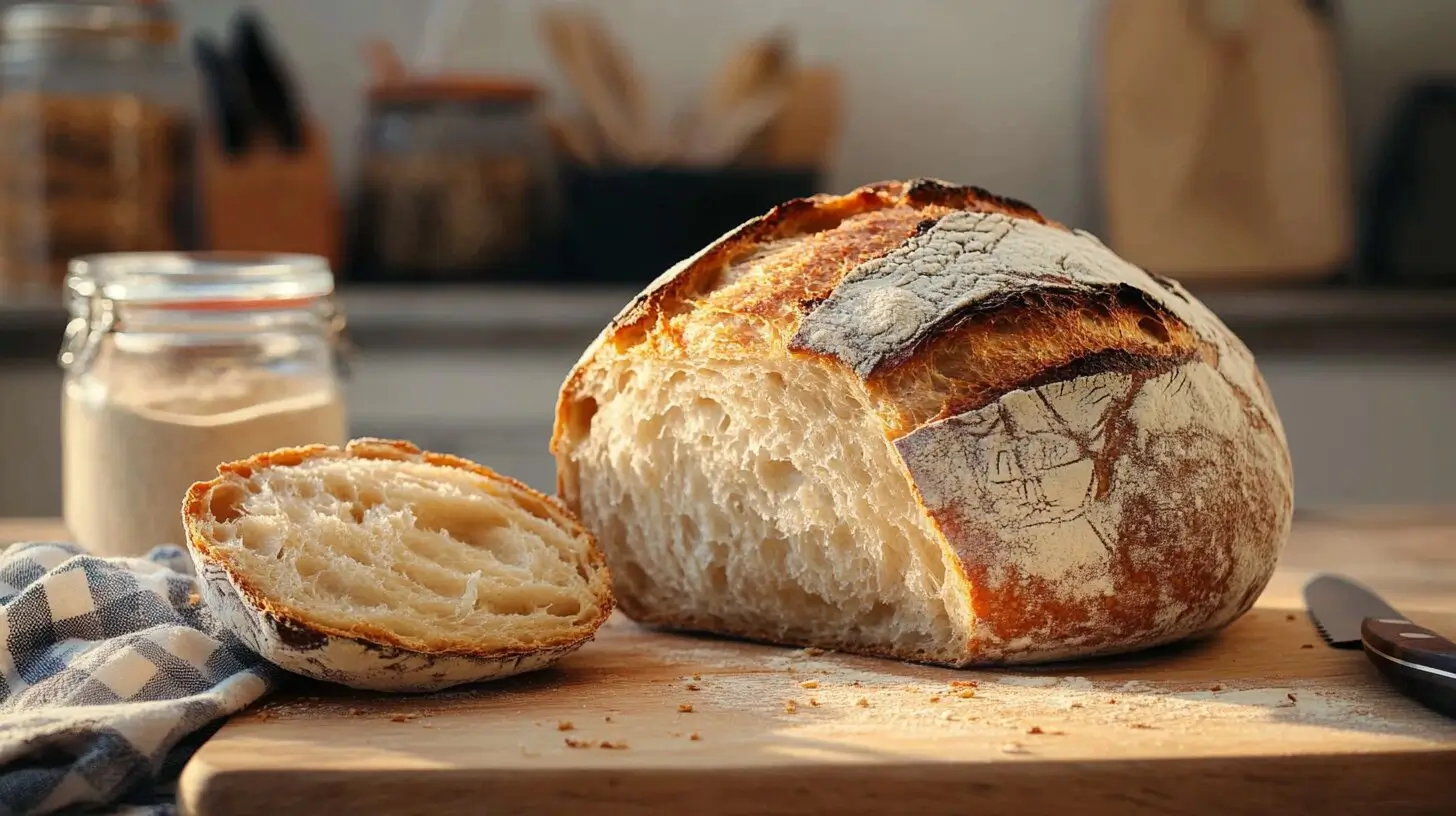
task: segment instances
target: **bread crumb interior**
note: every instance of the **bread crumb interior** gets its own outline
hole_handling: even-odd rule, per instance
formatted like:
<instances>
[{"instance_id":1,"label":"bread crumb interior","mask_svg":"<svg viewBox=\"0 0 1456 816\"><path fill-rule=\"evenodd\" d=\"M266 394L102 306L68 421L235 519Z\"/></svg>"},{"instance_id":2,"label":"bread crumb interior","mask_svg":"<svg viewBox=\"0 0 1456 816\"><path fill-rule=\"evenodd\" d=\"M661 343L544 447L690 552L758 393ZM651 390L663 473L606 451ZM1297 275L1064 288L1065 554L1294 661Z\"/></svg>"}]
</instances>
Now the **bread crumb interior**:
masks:
<instances>
[{"instance_id":1,"label":"bread crumb interior","mask_svg":"<svg viewBox=\"0 0 1456 816\"><path fill-rule=\"evenodd\" d=\"M956 568L915 499L909 481L862 390L841 379L852 374L790 359L699 363L639 358L609 362L594 373L589 391L600 399L593 413L588 399L576 406L565 469L583 517L606 551L621 598L640 598L647 608L695 619L697 627L741 631L779 640L824 644L858 642L892 645L904 653L938 653L950 642L967 642L971 627L969 597L963 582L946 578Z\"/></svg>"},{"instance_id":2,"label":"bread crumb interior","mask_svg":"<svg viewBox=\"0 0 1456 816\"><path fill-rule=\"evenodd\" d=\"M534 648L600 618L593 591L588 540L553 521L554 510L524 491L460 469L412 461L327 457L305 460L294 466L262 468L247 478L228 476L211 491L208 513L199 526L217 551L261 593L314 622L345 631L358 627L385 630L423 651Z\"/></svg>"}]
</instances>

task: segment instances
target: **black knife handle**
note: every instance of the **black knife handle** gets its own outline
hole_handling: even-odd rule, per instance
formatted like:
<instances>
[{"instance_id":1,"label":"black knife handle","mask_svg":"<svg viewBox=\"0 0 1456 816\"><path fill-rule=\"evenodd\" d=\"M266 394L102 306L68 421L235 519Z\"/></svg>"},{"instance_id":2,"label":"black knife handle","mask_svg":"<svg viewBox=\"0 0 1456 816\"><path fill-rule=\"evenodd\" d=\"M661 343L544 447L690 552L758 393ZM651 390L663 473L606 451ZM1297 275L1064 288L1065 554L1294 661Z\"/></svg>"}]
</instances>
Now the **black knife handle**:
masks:
<instances>
[{"instance_id":1,"label":"black knife handle","mask_svg":"<svg viewBox=\"0 0 1456 816\"><path fill-rule=\"evenodd\" d=\"M1361 625L1362 642L1367 656L1383 674L1409 696L1433 710L1456 718L1456 644L1430 630L1403 619L1384 619L1366 618Z\"/></svg>"}]
</instances>

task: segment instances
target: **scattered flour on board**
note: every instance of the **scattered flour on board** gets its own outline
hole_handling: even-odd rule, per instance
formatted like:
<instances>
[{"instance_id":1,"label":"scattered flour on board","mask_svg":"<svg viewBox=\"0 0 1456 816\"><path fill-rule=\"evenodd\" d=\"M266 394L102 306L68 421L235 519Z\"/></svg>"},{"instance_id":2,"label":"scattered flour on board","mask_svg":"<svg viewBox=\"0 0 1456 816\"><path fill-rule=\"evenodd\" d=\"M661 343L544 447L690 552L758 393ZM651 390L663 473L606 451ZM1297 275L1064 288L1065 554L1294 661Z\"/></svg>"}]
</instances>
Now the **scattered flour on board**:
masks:
<instances>
[{"instance_id":1,"label":"scattered flour on board","mask_svg":"<svg viewBox=\"0 0 1456 816\"><path fill-rule=\"evenodd\" d=\"M706 673L698 684L702 701L715 708L773 712L785 718L816 716L814 728L855 729L893 724L897 727L1008 729L1023 733L1064 734L1092 726L1168 732L1170 738L1225 725L1244 728L1262 723L1349 728L1367 732L1411 735L1436 728L1388 718L1386 700L1368 689L1330 687L1298 682L1272 687L1248 687L1246 683L1168 684L1092 680L1086 677L979 671L941 672L923 667L897 666L881 671L865 668L872 660L790 651L759 660L709 647L686 646L669 650L662 657L734 674L717 679ZM800 684L809 679L816 681L814 715L803 714L808 694ZM794 698L801 704L796 712L783 713L783 702ZM822 716L837 711L836 719Z\"/></svg>"}]
</instances>

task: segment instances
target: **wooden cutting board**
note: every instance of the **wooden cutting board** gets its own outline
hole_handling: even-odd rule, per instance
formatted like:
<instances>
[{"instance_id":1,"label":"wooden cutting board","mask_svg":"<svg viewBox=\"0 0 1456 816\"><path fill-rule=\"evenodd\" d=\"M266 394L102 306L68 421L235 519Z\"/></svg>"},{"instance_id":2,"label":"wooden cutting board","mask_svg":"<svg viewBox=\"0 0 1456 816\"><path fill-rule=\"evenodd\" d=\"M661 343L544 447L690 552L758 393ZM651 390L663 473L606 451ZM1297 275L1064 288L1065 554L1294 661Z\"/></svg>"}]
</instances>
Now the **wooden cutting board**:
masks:
<instances>
[{"instance_id":1,"label":"wooden cutting board","mask_svg":"<svg viewBox=\"0 0 1456 816\"><path fill-rule=\"evenodd\" d=\"M1456 723L1422 709L1388 688L1360 653L1326 648L1299 609L1299 589L1314 567L1338 568L1370 583L1406 612L1447 631L1456 631L1456 523L1299 524L1276 578L1256 609L1213 640L1126 658L1007 672L961 672L876 660L649 632L617 618L589 646L548 672L476 688L412 697L349 693L319 685L300 686L233 720L199 751L183 775L180 798L189 813L213 815L308 813L554 813L589 809L592 814L978 813L1449 813L1456 789Z\"/></svg>"},{"instance_id":2,"label":"wooden cutting board","mask_svg":"<svg viewBox=\"0 0 1456 816\"><path fill-rule=\"evenodd\" d=\"M1332 23L1320 9L1330 4L1308 0L1111 0L1103 45L1103 170L1109 241L1120 254L1148 270L1187 280L1234 282L1323 278L1337 271L1350 257L1353 235L1352 194Z\"/></svg>"}]
</instances>

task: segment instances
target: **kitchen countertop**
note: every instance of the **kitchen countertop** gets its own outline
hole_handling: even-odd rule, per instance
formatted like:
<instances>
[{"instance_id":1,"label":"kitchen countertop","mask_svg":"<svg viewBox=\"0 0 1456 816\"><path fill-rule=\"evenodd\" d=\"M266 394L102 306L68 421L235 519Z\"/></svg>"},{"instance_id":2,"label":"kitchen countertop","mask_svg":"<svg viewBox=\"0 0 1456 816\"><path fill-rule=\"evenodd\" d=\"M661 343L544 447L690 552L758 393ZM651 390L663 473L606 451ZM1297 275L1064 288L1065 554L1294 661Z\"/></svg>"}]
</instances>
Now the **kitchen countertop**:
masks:
<instances>
[{"instance_id":1,"label":"kitchen countertop","mask_svg":"<svg viewBox=\"0 0 1456 816\"><path fill-rule=\"evenodd\" d=\"M631 287L565 288L484 286L342 287L340 295L355 343L366 349L448 349L548 347L584 347L637 290ZM1326 353L1447 353L1456 351L1456 289L1423 291L1392 289L1301 288L1260 290L1194 290L1195 293L1257 352ZM60 303L54 301L0 302L0 359L53 359L67 317Z\"/></svg>"}]
</instances>

